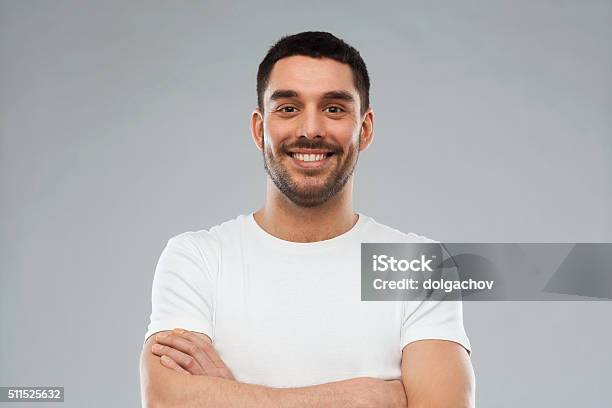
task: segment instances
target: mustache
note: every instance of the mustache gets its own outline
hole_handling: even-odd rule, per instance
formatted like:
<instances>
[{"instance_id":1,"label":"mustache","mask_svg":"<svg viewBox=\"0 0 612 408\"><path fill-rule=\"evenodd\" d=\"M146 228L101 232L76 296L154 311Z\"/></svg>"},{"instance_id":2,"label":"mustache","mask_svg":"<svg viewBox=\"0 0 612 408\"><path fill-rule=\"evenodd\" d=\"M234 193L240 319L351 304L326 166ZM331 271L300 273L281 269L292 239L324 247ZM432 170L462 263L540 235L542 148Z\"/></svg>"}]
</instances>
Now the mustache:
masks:
<instances>
[{"instance_id":1,"label":"mustache","mask_svg":"<svg viewBox=\"0 0 612 408\"><path fill-rule=\"evenodd\" d=\"M292 149L315 149L328 150L334 153L341 153L342 149L335 145L330 144L322 140L301 139L296 142L292 144L285 147L284 149L285 153L289 152Z\"/></svg>"}]
</instances>

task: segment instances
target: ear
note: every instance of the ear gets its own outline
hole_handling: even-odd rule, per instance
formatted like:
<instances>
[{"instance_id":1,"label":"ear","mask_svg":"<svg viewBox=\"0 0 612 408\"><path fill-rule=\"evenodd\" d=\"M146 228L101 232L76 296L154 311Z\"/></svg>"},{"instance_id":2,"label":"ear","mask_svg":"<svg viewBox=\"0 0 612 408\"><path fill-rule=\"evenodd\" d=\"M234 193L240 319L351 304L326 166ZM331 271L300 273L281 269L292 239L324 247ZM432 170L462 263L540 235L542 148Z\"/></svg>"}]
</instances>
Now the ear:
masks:
<instances>
[{"instance_id":1,"label":"ear","mask_svg":"<svg viewBox=\"0 0 612 408\"><path fill-rule=\"evenodd\" d=\"M251 135L254 142L259 150L263 150L263 140L264 134L263 119L263 115L259 108L256 108L253 112L251 118Z\"/></svg>"},{"instance_id":2,"label":"ear","mask_svg":"<svg viewBox=\"0 0 612 408\"><path fill-rule=\"evenodd\" d=\"M360 128L361 136L359 150L362 151L366 150L372 142L373 134L374 120L374 116L373 112L370 107L364 114L361 125L361 130Z\"/></svg>"}]
</instances>

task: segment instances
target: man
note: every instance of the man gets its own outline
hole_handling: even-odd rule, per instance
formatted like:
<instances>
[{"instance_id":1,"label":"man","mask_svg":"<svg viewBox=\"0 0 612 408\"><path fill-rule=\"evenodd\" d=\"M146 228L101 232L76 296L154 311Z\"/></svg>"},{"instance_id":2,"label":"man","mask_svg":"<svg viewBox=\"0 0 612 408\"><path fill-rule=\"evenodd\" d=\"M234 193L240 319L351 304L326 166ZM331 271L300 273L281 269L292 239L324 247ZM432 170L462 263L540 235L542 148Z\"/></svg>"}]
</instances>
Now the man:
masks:
<instances>
[{"instance_id":1,"label":"man","mask_svg":"<svg viewBox=\"0 0 612 408\"><path fill-rule=\"evenodd\" d=\"M365 64L356 49L326 32L306 32L283 38L271 48L260 65L257 79L258 107L251 116L252 138L262 154L268 176L265 205L256 212L241 216L210 229L185 233L170 239L159 260L153 284L153 310L141 358L141 387L144 406L269 407L473 407L474 381L469 355L470 345L463 328L461 302L361 302L360 297L360 242L432 242L424 237L399 232L352 210L353 175L359 153L372 142L374 116L369 104L369 79Z\"/></svg>"}]
</instances>

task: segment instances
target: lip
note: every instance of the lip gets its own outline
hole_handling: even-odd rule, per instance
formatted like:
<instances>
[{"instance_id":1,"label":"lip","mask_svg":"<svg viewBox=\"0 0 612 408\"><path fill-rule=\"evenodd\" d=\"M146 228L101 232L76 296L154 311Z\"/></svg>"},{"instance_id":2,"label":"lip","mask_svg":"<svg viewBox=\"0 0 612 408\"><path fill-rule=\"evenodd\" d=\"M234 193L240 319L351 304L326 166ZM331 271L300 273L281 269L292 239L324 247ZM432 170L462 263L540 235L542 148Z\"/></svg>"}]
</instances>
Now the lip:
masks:
<instances>
[{"instance_id":1,"label":"lip","mask_svg":"<svg viewBox=\"0 0 612 408\"><path fill-rule=\"evenodd\" d=\"M297 148L299 149L293 149L288 152L290 154L296 153L303 154L324 154L333 153L333 152L329 150L319 149L303 149Z\"/></svg>"},{"instance_id":2,"label":"lip","mask_svg":"<svg viewBox=\"0 0 612 408\"><path fill-rule=\"evenodd\" d=\"M302 151L296 150L291 152L287 155L294 166L303 169L321 169L326 167L331 163L332 158L337 155L333 154L331 156L327 156L321 160L309 162L302 161L297 159L292 156L292 153L302 153ZM319 153L315 150L304 150L305 154L319 154L326 153L326 151L318 151Z\"/></svg>"}]
</instances>

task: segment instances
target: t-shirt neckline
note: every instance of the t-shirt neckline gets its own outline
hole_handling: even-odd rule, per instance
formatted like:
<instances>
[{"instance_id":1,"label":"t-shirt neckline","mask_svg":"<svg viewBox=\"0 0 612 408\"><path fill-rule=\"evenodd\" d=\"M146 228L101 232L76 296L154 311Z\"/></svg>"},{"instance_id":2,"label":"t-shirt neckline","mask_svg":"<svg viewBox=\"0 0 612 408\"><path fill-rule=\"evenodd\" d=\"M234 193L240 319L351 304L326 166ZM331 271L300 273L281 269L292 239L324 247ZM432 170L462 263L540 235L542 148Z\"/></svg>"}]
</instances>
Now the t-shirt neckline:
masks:
<instances>
[{"instance_id":1,"label":"t-shirt neckline","mask_svg":"<svg viewBox=\"0 0 612 408\"><path fill-rule=\"evenodd\" d=\"M245 218L248 229L252 231L260 242L268 244L280 249L307 251L334 248L352 241L355 242L355 238L363 228L365 224L369 221L369 217L357 211L358 218L356 222L350 229L343 233L332 238L320 241L308 242L297 242L285 240L277 237L267 232L257 223L254 217L254 212L250 212Z\"/></svg>"}]
</instances>

